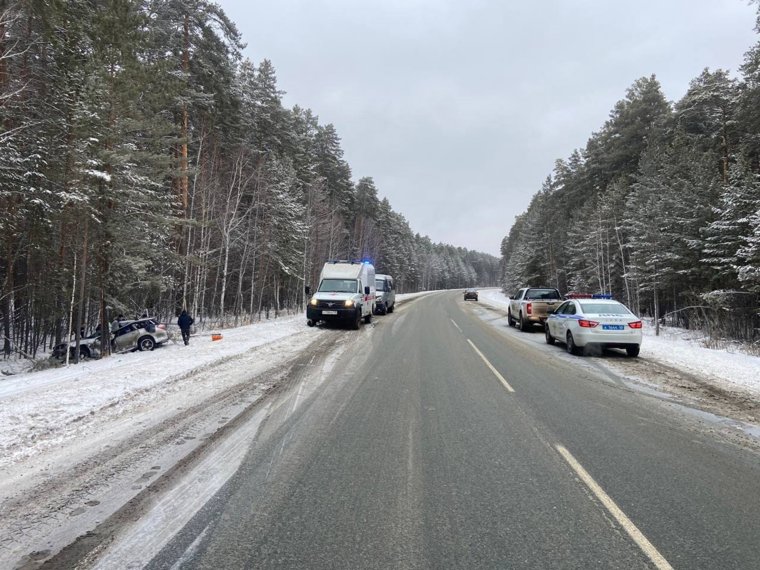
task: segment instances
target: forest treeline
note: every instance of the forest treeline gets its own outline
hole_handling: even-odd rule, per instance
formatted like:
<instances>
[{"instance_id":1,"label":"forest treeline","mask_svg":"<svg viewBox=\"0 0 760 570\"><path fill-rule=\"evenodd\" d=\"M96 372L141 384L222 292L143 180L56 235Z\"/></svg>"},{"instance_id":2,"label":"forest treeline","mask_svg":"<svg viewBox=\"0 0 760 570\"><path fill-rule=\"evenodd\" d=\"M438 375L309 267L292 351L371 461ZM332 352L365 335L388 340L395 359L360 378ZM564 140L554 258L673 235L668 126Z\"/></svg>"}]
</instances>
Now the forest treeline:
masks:
<instances>
[{"instance_id":1,"label":"forest treeline","mask_svg":"<svg viewBox=\"0 0 760 570\"><path fill-rule=\"evenodd\" d=\"M712 336L760 343L758 296L760 290L760 43L746 52L740 78L733 78L726 70L705 70L692 81L684 97L675 103L667 101L655 76L638 79L614 107L606 123L566 160L558 160L551 174L501 242L501 282L507 293L525 285L550 285L566 291L611 293L638 313L661 317L678 324L708 329Z\"/></svg>"},{"instance_id":2,"label":"forest treeline","mask_svg":"<svg viewBox=\"0 0 760 570\"><path fill-rule=\"evenodd\" d=\"M314 286L323 262L329 259L372 259L378 272L393 274L400 292L479 285L496 285L499 273L498 257L438 243L414 233L403 216L393 210L369 176L354 182L335 129L304 107L284 108L272 63L266 60L257 65L241 57L242 39L234 24L215 3L205 0L22 0L4 2L0 19L0 267L3 352L33 354L83 328L89 331L119 314L133 316L145 312L168 321L184 306L196 316L223 325L248 323L262 315L303 306L305 284Z\"/></svg>"}]
</instances>

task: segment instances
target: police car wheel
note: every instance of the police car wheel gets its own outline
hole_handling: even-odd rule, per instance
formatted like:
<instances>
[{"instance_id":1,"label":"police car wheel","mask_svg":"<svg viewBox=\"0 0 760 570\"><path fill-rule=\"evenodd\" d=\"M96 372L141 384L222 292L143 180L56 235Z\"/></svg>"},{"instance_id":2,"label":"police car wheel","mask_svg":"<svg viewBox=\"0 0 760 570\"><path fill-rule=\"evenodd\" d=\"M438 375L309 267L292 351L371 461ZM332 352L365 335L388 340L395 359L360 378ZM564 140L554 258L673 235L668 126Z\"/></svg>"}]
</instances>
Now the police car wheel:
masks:
<instances>
[{"instance_id":1,"label":"police car wheel","mask_svg":"<svg viewBox=\"0 0 760 570\"><path fill-rule=\"evenodd\" d=\"M576 346L573 338L572 333L568 332L567 335L566 344L567 352L573 355L580 355L581 353L580 349Z\"/></svg>"}]
</instances>

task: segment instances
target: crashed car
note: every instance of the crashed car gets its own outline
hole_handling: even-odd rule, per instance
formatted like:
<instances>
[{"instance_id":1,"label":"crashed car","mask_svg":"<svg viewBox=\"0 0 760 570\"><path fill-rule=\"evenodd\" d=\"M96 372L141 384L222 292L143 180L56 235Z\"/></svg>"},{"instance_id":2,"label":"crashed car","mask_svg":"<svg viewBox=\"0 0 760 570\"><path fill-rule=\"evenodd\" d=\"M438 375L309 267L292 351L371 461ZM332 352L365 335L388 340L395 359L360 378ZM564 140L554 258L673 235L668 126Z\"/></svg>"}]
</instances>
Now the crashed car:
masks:
<instances>
[{"instance_id":1,"label":"crashed car","mask_svg":"<svg viewBox=\"0 0 760 570\"><path fill-rule=\"evenodd\" d=\"M79 350L80 360L91 358L96 358L100 356L101 340L101 336L100 331L96 331L88 336L80 339L80 345ZM54 347L51 354L51 358L65 360L67 349L69 352L69 358L74 360L75 356L76 345L75 341L71 341L60 344Z\"/></svg>"},{"instance_id":2,"label":"crashed car","mask_svg":"<svg viewBox=\"0 0 760 570\"><path fill-rule=\"evenodd\" d=\"M120 326L113 334L113 338L111 342L113 351L120 352L138 350L142 351L149 350L153 350L155 347L164 343L170 339L169 335L165 329L165 325L159 325L152 319L147 318L131 321L121 321Z\"/></svg>"}]
</instances>

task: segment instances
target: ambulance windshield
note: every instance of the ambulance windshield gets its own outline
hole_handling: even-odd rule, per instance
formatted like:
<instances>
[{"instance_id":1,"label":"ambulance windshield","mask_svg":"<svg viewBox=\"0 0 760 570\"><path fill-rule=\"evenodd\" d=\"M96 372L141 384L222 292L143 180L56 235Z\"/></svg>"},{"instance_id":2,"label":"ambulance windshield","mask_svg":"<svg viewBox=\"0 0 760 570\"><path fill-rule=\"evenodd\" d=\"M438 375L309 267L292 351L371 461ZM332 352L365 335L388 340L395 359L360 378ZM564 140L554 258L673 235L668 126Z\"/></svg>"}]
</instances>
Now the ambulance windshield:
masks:
<instances>
[{"instance_id":1,"label":"ambulance windshield","mask_svg":"<svg viewBox=\"0 0 760 570\"><path fill-rule=\"evenodd\" d=\"M317 291L322 292L356 293L358 290L358 281L355 279L323 279Z\"/></svg>"}]
</instances>

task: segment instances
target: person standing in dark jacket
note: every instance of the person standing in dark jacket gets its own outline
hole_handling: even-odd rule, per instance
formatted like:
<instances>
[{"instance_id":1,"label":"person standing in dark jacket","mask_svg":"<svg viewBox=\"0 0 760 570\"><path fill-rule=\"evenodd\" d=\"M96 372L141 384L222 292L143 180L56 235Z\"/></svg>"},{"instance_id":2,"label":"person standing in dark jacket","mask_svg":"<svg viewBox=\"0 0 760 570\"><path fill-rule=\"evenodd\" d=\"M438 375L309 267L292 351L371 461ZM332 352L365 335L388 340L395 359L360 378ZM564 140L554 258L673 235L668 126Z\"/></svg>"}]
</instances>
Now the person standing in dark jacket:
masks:
<instances>
[{"instance_id":1,"label":"person standing in dark jacket","mask_svg":"<svg viewBox=\"0 0 760 570\"><path fill-rule=\"evenodd\" d=\"M185 345L189 345L190 329L191 325L194 323L194 319L183 309L178 319L178 324L181 330L183 340Z\"/></svg>"}]
</instances>

